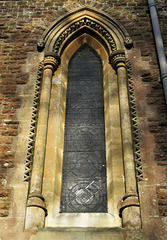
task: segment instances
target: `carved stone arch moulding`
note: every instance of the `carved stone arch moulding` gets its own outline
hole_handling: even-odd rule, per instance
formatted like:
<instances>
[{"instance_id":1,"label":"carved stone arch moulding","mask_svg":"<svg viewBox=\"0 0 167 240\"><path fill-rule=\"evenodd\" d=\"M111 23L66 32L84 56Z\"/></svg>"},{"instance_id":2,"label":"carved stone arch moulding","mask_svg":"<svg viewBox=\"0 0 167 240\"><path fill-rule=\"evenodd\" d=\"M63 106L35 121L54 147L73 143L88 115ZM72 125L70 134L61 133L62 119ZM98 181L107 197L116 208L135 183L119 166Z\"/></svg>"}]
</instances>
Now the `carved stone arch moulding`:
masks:
<instances>
[{"instance_id":1,"label":"carved stone arch moulding","mask_svg":"<svg viewBox=\"0 0 167 240\"><path fill-rule=\"evenodd\" d=\"M92 34L95 33L105 42L108 49L109 54L115 50L124 49L124 44L127 49L132 48L133 44L132 40L126 31L121 25L110 17L103 13L98 11L91 8L84 7L74 11L66 15L58 20L49 27L44 33L41 39L38 41L37 46L38 50L41 51L46 50L44 51L54 52L59 55L61 55L62 44L64 44L72 35L80 30L84 32L86 28L92 30Z\"/></svg>"},{"instance_id":2,"label":"carved stone arch moulding","mask_svg":"<svg viewBox=\"0 0 167 240\"><path fill-rule=\"evenodd\" d=\"M46 30L42 38L38 43L38 50L46 53L43 61L40 65L37 77L36 88L30 132L25 174L25 181L30 181L25 224L26 229L34 229L46 227L100 227L99 222L103 222L103 227L119 227L140 228L140 210L137 186L136 182L142 180L143 175L142 169L137 124L132 74L130 62L126 60L126 50L132 48L133 43L125 30L116 22L108 16L91 8L80 8L80 9L66 15L52 24L52 26ZM62 167L65 117L67 84L68 64L70 59L76 50L85 43L86 43L95 49L101 57L103 65L103 77L105 116L106 153L107 171L108 213L88 214L73 214L73 223L71 226L71 214L60 214L60 210ZM85 216L89 223L85 226Z\"/></svg>"}]
</instances>

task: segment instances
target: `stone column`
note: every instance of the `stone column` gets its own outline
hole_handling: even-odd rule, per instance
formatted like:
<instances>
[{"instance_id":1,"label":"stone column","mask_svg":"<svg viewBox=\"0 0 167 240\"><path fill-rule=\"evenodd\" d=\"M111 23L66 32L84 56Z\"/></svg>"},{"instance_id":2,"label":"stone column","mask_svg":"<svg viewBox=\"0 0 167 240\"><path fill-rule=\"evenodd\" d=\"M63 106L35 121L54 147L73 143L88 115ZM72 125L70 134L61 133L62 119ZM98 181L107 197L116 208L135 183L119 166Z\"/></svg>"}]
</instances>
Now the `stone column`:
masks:
<instances>
[{"instance_id":1,"label":"stone column","mask_svg":"<svg viewBox=\"0 0 167 240\"><path fill-rule=\"evenodd\" d=\"M60 63L60 58L56 54L52 53L46 53L44 60L44 68L42 84L40 100L39 114L38 115L37 130L35 144L33 163L32 176L31 178L29 194L27 204L27 208L25 225L25 229L35 230L44 226L44 219L47 214L47 210L45 205L45 201L42 195L42 189L43 175L45 155L46 143L47 134L48 120L50 100L51 90L52 76L58 67Z\"/></svg>"},{"instance_id":2,"label":"stone column","mask_svg":"<svg viewBox=\"0 0 167 240\"><path fill-rule=\"evenodd\" d=\"M118 85L119 95L120 113L121 121L122 145L123 149L124 171L125 177L125 190L126 194L122 200L122 204L120 210L120 215L122 218L123 223L123 227L130 228L141 228L140 213L139 202L138 198L135 171L134 158L132 138L131 122L129 106L128 91L126 72L125 59L125 54L123 50L119 50L114 52L110 56L110 60L109 58L110 63L115 70L117 74Z\"/></svg>"}]
</instances>

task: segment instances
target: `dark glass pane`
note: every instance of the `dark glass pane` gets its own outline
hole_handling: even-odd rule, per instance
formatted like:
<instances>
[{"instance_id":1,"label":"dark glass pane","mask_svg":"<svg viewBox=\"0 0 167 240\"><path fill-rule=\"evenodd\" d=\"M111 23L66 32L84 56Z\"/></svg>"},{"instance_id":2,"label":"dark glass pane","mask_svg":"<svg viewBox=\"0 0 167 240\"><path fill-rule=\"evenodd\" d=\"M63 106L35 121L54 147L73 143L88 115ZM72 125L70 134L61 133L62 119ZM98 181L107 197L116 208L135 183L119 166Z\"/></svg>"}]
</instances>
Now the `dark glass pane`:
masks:
<instances>
[{"instance_id":1,"label":"dark glass pane","mask_svg":"<svg viewBox=\"0 0 167 240\"><path fill-rule=\"evenodd\" d=\"M61 201L61 212L67 213L68 212L74 213L85 212L107 212L107 197L106 174L105 143L104 111L103 88L103 73L101 60L97 53L89 46L86 44L79 48L71 59L69 64L67 92L66 122L65 127L64 157L63 162L62 198Z\"/></svg>"}]
</instances>

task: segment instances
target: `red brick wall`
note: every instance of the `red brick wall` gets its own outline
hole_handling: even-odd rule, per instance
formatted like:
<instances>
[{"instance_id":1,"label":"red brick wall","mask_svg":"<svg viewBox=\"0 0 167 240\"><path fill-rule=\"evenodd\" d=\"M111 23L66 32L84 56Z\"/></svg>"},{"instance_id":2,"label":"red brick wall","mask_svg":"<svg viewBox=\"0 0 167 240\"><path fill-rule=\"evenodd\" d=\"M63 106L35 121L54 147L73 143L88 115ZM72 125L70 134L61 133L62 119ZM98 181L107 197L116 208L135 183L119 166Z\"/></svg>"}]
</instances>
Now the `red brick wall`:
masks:
<instances>
[{"instance_id":1,"label":"red brick wall","mask_svg":"<svg viewBox=\"0 0 167 240\"><path fill-rule=\"evenodd\" d=\"M14 173L17 162L15 151L15 140L21 130L16 112L18 108L22 109L22 99L17 96L17 86L26 85L29 77L28 73L23 70L29 53L37 52L36 47L36 43L45 29L59 17L68 12L82 6L88 6L103 11L116 20L127 30L134 42L134 47L139 50L141 54L142 64L149 63L149 69L143 70L136 66L137 71L139 71L141 78L134 84L136 96L136 104L139 123L139 133L143 163L144 180L139 187L139 192L141 204L142 212L143 229L145 229L145 238L153 240L161 232L162 239L165 239L163 224L166 214L167 205L164 204L162 209L162 203L164 198L162 192L166 191L167 187L166 177L167 161L167 112L161 83L158 82L159 76L159 72L150 18L148 13L147 0L120 0L107 1L77 0L61 1L55 0L51 1L37 0L31 1L0 1L0 76L1 80L0 87L0 98L1 102L0 115L0 209L0 217L7 217L10 212L10 206L12 202L12 190L8 185L9 178ZM157 0L157 5L162 33L166 51L167 51L167 1L161 0ZM157 227L155 231L153 225Z\"/></svg>"}]
</instances>

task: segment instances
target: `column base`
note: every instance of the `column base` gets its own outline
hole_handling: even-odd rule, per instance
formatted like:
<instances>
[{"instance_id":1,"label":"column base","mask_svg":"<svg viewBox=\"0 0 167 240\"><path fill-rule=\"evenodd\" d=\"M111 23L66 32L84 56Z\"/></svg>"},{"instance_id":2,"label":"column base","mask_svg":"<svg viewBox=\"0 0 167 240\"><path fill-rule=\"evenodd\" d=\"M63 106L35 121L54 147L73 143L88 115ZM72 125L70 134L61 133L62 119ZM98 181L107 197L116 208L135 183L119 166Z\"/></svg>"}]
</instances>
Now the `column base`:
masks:
<instances>
[{"instance_id":1,"label":"column base","mask_svg":"<svg viewBox=\"0 0 167 240\"><path fill-rule=\"evenodd\" d=\"M136 194L127 194L123 199L122 205L120 209L120 217L122 217L122 223L124 228L131 229L137 229L141 228L141 222L140 211L140 207L138 197Z\"/></svg>"},{"instance_id":2,"label":"column base","mask_svg":"<svg viewBox=\"0 0 167 240\"><path fill-rule=\"evenodd\" d=\"M46 214L47 216L47 210L45 205L44 198L40 195L35 194L33 195L29 195L27 205L26 215L25 224L25 229L28 230L32 230L34 231L40 229L44 227L45 219Z\"/></svg>"}]
</instances>

